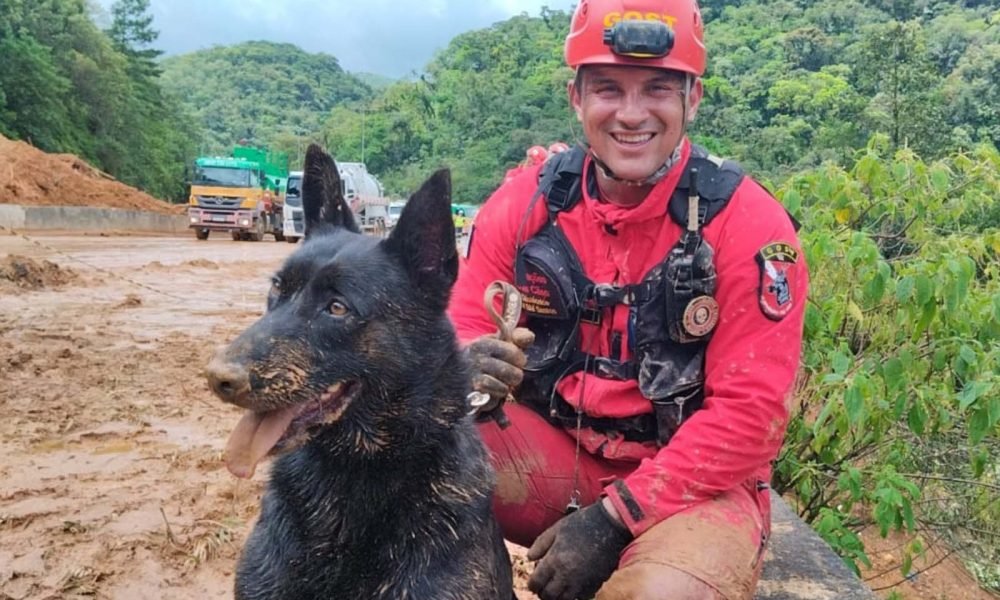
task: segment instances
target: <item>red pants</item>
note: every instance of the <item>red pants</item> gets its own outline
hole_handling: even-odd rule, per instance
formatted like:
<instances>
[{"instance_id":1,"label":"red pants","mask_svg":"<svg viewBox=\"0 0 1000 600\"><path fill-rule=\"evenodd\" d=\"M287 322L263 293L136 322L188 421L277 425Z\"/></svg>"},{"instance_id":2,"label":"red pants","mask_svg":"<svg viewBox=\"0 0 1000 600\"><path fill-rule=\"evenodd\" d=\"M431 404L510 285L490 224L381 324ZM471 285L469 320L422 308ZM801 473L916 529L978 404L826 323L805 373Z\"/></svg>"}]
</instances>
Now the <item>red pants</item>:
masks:
<instances>
[{"instance_id":1,"label":"red pants","mask_svg":"<svg viewBox=\"0 0 1000 600\"><path fill-rule=\"evenodd\" d=\"M755 481L746 484L661 522L634 540L622 554L618 570L599 592L597 599L636 598L661 598L675 572L681 572L715 590L720 597L728 599L751 598L756 585L770 522L769 499L766 490L759 490ZM503 431L493 421L480 424L479 431L490 452L497 478L494 503L495 511L505 538L521 546L530 546L535 538L564 515L573 493L575 468L581 507L598 501L604 487L613 480L622 478L637 467L638 463L610 461L590 454L581 448L577 459L577 445L572 437L523 405L508 403L504 409L512 424Z\"/></svg>"}]
</instances>

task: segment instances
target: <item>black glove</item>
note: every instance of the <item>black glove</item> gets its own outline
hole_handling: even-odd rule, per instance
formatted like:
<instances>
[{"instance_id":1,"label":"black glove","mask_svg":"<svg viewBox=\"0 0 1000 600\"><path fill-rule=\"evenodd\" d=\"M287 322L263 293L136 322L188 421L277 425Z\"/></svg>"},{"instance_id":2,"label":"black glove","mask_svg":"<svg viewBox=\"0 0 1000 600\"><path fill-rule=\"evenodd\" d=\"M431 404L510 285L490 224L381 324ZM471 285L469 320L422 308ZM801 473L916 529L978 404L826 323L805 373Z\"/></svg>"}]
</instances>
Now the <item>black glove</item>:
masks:
<instances>
[{"instance_id":1,"label":"black glove","mask_svg":"<svg viewBox=\"0 0 1000 600\"><path fill-rule=\"evenodd\" d=\"M490 395L490 401L484 404L480 403L472 407L476 413L484 414L490 412L502 403L512 389L518 386L523 378L523 368L527 360L523 350L534 342L534 334L526 328L517 328L512 331L513 342L508 342L498 339L497 334L484 335L472 341L466 348L467 355L472 366L473 376L472 382L474 390Z\"/></svg>"},{"instance_id":2,"label":"black glove","mask_svg":"<svg viewBox=\"0 0 1000 600\"><path fill-rule=\"evenodd\" d=\"M529 550L527 556L529 560L538 561L528 583L528 588L543 600L571 600L591 598L611 575L618 566L620 554L632 539L631 533L621 524L615 521L598 500L598 502L566 516L539 536Z\"/></svg>"}]
</instances>

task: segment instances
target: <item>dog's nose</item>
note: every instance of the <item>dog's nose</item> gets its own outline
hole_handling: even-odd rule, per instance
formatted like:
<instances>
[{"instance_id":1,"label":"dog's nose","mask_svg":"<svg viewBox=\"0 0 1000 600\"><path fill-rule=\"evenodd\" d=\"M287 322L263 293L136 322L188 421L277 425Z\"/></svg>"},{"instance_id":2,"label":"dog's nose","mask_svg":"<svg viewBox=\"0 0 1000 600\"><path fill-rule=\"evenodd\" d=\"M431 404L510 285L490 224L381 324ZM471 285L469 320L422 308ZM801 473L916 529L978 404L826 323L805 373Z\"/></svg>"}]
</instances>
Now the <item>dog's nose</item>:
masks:
<instances>
[{"instance_id":1,"label":"dog's nose","mask_svg":"<svg viewBox=\"0 0 1000 600\"><path fill-rule=\"evenodd\" d=\"M204 371L210 388L218 397L227 402L236 403L250 391L249 374L245 367L227 359L225 348L221 348L215 354Z\"/></svg>"}]
</instances>

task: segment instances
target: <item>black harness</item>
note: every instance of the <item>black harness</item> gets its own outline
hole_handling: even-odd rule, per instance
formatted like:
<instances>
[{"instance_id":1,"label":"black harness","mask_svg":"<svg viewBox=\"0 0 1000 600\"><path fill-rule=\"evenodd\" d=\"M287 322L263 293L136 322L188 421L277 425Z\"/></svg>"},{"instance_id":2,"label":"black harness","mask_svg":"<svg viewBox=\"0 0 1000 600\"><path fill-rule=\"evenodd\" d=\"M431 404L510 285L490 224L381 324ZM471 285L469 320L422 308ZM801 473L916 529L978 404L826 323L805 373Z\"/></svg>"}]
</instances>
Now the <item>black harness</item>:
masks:
<instances>
[{"instance_id":1,"label":"black harness","mask_svg":"<svg viewBox=\"0 0 1000 600\"><path fill-rule=\"evenodd\" d=\"M564 425L578 422L596 431L620 434L627 440L666 443L683 421L702 405L704 353L719 315L714 298L716 279L713 249L702 236L702 228L722 211L745 175L738 164L711 156L702 147L692 146L691 155L667 207L671 218L685 229L680 239L661 262L646 273L640 283L621 286L591 281L585 274L579 258L558 224L558 213L572 209L582 199L581 186L597 192L593 171L584 178L585 150L579 147L556 155L544 166L529 212L540 195L546 198L548 222L530 239L518 246L515 262L515 283L521 292L526 326L535 332L536 342L528 351L525 379L518 397L552 421ZM641 394L652 402L653 413L625 419L596 418L578 414L554 389L563 377L579 371L614 380L637 380ZM621 333L614 333L609 356L593 356L580 349L580 323L600 323L607 310L617 305L629 306L628 333L630 360L621 360Z\"/></svg>"}]
</instances>

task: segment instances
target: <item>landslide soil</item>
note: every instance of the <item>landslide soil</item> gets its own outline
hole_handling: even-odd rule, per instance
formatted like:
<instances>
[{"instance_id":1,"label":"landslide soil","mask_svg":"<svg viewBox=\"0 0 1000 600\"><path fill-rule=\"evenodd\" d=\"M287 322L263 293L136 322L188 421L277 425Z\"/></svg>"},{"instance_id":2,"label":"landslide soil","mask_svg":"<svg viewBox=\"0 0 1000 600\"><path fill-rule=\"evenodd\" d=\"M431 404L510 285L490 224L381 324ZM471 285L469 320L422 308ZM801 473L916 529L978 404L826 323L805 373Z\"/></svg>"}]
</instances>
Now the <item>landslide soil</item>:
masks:
<instances>
[{"instance_id":1,"label":"landslide soil","mask_svg":"<svg viewBox=\"0 0 1000 600\"><path fill-rule=\"evenodd\" d=\"M16 204L34 206L83 206L151 211L160 213L179 214L184 211L184 206L172 205L118 181L73 154L50 154L43 152L24 142L12 140L0 135L0 204Z\"/></svg>"},{"instance_id":2,"label":"landslide soil","mask_svg":"<svg viewBox=\"0 0 1000 600\"><path fill-rule=\"evenodd\" d=\"M0 599L151 598L194 600L231 597L234 561L257 515L266 466L249 482L234 479L222 465L221 450L240 413L216 400L207 389L201 372L215 347L231 339L260 315L271 273L294 245L160 237L37 237L34 244L18 236L0 236L0 469ZM902 588L903 598L982 598L974 584L953 561L920 575ZM527 598L523 549L513 546L519 598ZM892 547L876 552L878 566L890 571L875 583L892 583Z\"/></svg>"}]
</instances>

